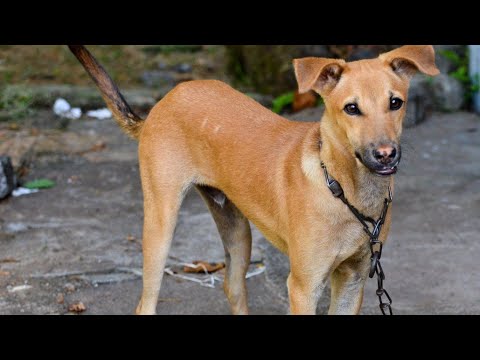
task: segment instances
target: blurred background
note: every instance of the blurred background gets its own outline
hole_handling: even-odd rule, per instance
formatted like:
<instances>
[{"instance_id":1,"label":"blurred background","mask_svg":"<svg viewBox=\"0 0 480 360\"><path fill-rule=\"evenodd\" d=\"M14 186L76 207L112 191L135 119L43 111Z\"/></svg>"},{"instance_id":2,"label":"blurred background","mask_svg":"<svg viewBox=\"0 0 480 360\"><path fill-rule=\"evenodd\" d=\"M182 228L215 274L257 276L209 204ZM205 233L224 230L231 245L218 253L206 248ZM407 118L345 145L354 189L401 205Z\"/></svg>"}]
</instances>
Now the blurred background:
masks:
<instances>
[{"instance_id":1,"label":"blurred background","mask_svg":"<svg viewBox=\"0 0 480 360\"><path fill-rule=\"evenodd\" d=\"M24 46L0 45L0 314L62 314L66 313L107 314L132 313L140 296L141 278L142 195L138 172L137 143L125 136L111 119L97 90L84 70L65 45ZM436 77L416 76L411 82L403 142L404 155L396 183L392 230L382 258L387 278L385 286L392 296L394 312L402 314L472 314L480 312L479 249L480 180L479 115L478 46L456 45L436 45L436 63L442 74ZM95 45L88 48L116 82L129 103L141 115L146 116L153 105L178 83L196 79L216 79L224 81L276 112L296 121L319 121L323 111L322 100L315 93L297 94L291 59L308 56L343 58L350 61L375 57L400 45ZM222 265L223 250L212 219L197 194L191 191L183 204L168 264L172 275L165 276L157 312L165 314L229 314L229 308L222 290L222 269L211 274L192 273L183 266L197 260ZM284 314L289 310L285 281L288 272L288 259L270 246L255 228L249 287L251 312L255 314ZM367 286L362 314L379 314L372 279ZM319 305L319 313L327 312L328 288Z\"/></svg>"}]
</instances>

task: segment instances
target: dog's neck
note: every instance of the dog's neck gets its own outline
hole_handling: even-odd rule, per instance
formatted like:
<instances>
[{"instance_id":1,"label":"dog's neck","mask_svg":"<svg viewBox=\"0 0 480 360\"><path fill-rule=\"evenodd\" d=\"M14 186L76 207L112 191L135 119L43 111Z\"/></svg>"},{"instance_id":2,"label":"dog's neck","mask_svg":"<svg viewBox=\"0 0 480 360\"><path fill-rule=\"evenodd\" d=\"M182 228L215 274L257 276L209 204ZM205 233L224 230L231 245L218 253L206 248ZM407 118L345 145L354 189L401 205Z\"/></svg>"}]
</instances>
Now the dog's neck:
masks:
<instances>
[{"instance_id":1,"label":"dog's neck","mask_svg":"<svg viewBox=\"0 0 480 360\"><path fill-rule=\"evenodd\" d=\"M339 182L344 190L346 197L357 207L368 212L376 213L382 205L385 197L388 192L388 187L391 182L391 177L381 177L371 172L354 156L354 152L346 136L332 118L325 114L320 123L320 155L321 159L327 167L329 174Z\"/></svg>"}]
</instances>

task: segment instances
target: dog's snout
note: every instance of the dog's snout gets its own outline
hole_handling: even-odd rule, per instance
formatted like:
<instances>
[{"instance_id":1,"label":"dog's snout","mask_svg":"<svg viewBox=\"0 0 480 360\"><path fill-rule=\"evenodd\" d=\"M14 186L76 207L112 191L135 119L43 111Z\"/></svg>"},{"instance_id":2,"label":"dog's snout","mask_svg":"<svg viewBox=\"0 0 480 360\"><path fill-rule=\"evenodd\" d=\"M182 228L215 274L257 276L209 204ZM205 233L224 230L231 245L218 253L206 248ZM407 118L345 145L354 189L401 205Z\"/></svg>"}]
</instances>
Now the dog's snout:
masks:
<instances>
[{"instance_id":1,"label":"dog's snout","mask_svg":"<svg viewBox=\"0 0 480 360\"><path fill-rule=\"evenodd\" d=\"M377 148L373 150L373 156L379 163L387 165L391 163L396 159L397 151L396 147L391 145L382 145Z\"/></svg>"},{"instance_id":2,"label":"dog's snout","mask_svg":"<svg viewBox=\"0 0 480 360\"><path fill-rule=\"evenodd\" d=\"M359 152L356 152L357 158L369 169L382 176L396 173L398 164L399 164L401 156L401 146L393 142L387 143L380 143L380 145L374 145L372 142L369 147L365 149L361 157Z\"/></svg>"}]
</instances>

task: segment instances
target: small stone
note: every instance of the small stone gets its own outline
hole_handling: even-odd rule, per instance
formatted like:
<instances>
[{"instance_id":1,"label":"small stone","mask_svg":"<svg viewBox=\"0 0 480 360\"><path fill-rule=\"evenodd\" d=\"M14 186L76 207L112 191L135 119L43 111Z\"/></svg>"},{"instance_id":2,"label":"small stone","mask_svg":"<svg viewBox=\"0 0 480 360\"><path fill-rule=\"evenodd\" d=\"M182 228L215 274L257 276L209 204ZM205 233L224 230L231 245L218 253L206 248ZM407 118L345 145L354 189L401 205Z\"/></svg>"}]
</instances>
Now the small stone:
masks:
<instances>
[{"instance_id":1,"label":"small stone","mask_svg":"<svg viewBox=\"0 0 480 360\"><path fill-rule=\"evenodd\" d=\"M76 290L75 286L71 283L67 283L64 285L64 289L68 292L66 293L72 293Z\"/></svg>"},{"instance_id":2,"label":"small stone","mask_svg":"<svg viewBox=\"0 0 480 360\"><path fill-rule=\"evenodd\" d=\"M182 63L175 66L175 71L179 73L191 73L192 71L192 67L190 64L186 63Z\"/></svg>"},{"instance_id":3,"label":"small stone","mask_svg":"<svg viewBox=\"0 0 480 360\"><path fill-rule=\"evenodd\" d=\"M58 293L56 297L56 300L57 304L64 304L64 297L63 293Z\"/></svg>"}]
</instances>

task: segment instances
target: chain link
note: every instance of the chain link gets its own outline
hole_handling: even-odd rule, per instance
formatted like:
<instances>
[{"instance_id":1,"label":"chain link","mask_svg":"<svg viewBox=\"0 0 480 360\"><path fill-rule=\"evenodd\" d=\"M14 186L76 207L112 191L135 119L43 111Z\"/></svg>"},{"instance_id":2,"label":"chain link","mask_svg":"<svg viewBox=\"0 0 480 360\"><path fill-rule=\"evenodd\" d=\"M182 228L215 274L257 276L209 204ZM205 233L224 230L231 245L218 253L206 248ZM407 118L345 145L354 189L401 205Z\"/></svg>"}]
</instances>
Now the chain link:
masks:
<instances>
[{"instance_id":1,"label":"chain link","mask_svg":"<svg viewBox=\"0 0 480 360\"><path fill-rule=\"evenodd\" d=\"M383 287L383 282L385 279L385 275L380 261L384 244L378 239L383 224L385 220L389 205L392 200L390 188L389 189L389 198L384 200L384 206L380 218L373 224L373 231L371 231L367 228L363 227L369 237L371 256L371 262L369 276L371 278L376 275L377 277L377 286L376 295L378 296L380 309L383 315L393 315L391 304L392 304L392 300L388 292ZM374 250L376 246L378 250Z\"/></svg>"},{"instance_id":2,"label":"chain link","mask_svg":"<svg viewBox=\"0 0 480 360\"><path fill-rule=\"evenodd\" d=\"M383 249L383 245L379 238L382 227L385 221L389 206L392 201L392 195L390 185L388 189L388 198L385 198L383 208L380 217L376 221L371 218L366 216L361 213L352 205L348 201L345 196L341 185L334 179L330 178L325 165L322 161L321 165L324 171L327 186L331 191L333 195L343 201L353 214L359 221L362 224L364 232L369 236L369 244L371 255L371 262L370 266L369 277L377 276L377 286L376 295L378 296L380 309L383 315L393 315L391 304L392 304L392 300L388 292L383 287L383 282L385 279L385 275L380 261ZM369 229L371 225L372 230Z\"/></svg>"}]
</instances>

